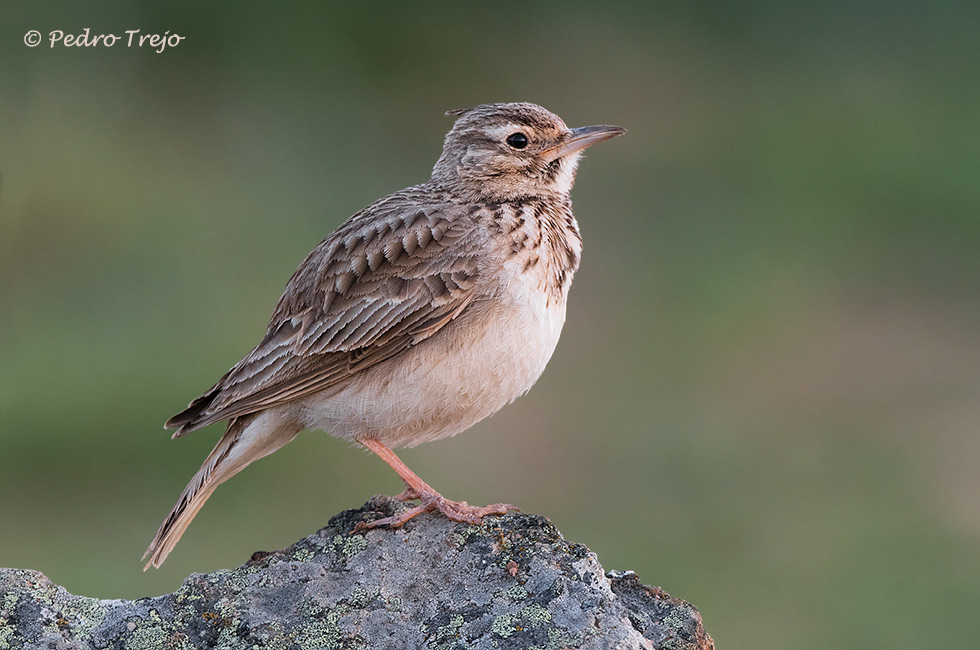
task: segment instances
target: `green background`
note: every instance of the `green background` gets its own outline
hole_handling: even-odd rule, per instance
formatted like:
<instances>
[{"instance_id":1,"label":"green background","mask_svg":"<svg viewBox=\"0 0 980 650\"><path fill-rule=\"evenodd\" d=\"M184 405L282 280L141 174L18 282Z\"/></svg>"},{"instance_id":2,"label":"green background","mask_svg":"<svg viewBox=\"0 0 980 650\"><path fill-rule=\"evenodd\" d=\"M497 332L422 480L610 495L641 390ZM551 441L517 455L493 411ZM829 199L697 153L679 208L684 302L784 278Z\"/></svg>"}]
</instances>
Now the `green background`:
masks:
<instances>
[{"instance_id":1,"label":"green background","mask_svg":"<svg viewBox=\"0 0 980 650\"><path fill-rule=\"evenodd\" d=\"M215 3L5 2L0 29L0 565L40 570L76 594L127 599L173 591L187 573L236 566L256 550L281 548L325 525L330 515L401 486L381 461L322 433L310 433L220 487L161 570L142 573L139 557L181 490L220 434L218 426L173 442L160 426L258 342L285 281L307 252L347 216L384 194L426 179L451 122L442 112L485 101L537 101L573 125L622 124L630 133L590 150L573 195L586 246L571 295L565 332L547 372L528 396L459 437L404 452L406 463L448 496L479 503L503 501L549 516L567 538L590 546L607 569L627 569L698 606L720 649L974 647L980 634L980 9L976 2L755 2L736 3ZM27 30L78 32L170 31L186 37L176 49L25 47Z\"/></svg>"}]
</instances>

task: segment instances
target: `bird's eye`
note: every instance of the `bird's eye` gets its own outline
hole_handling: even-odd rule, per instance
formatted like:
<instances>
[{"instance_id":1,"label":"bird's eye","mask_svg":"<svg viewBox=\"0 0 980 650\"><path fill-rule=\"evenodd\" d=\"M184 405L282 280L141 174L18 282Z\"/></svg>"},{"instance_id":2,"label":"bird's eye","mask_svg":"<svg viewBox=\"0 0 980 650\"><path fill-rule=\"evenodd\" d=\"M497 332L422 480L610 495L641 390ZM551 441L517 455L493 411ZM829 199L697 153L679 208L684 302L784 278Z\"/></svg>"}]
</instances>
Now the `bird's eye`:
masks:
<instances>
[{"instance_id":1,"label":"bird's eye","mask_svg":"<svg viewBox=\"0 0 980 650\"><path fill-rule=\"evenodd\" d=\"M526 135L520 132L516 132L506 137L506 143L513 148L518 149L524 149L528 144L528 139Z\"/></svg>"}]
</instances>

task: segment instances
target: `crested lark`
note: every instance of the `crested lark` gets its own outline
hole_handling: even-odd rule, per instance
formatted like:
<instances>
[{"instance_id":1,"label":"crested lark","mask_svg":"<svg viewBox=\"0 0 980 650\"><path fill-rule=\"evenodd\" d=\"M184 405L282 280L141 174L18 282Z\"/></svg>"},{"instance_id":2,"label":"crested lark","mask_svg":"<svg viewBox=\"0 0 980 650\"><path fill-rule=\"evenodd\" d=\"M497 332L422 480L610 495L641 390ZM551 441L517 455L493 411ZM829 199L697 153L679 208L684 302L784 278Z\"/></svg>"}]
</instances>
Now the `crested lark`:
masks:
<instances>
[{"instance_id":1,"label":"crested lark","mask_svg":"<svg viewBox=\"0 0 980 650\"><path fill-rule=\"evenodd\" d=\"M391 194L355 214L318 245L291 276L262 341L211 388L165 424L178 437L220 420L228 420L227 430L183 492L143 557L158 568L215 488L251 463L289 443L303 428L318 429L358 443L376 453L396 471L407 486L398 498L421 501L419 506L371 524L398 526L424 511L438 510L453 520L478 523L483 515L504 513L511 505L475 507L445 499L404 465L389 448L414 445L458 434L531 389L553 352L565 318L566 297L580 257L581 239L569 197L582 149L625 132L618 126L590 126L570 130L558 116L530 102L484 105L452 112L457 118L428 182Z\"/></svg>"}]
</instances>

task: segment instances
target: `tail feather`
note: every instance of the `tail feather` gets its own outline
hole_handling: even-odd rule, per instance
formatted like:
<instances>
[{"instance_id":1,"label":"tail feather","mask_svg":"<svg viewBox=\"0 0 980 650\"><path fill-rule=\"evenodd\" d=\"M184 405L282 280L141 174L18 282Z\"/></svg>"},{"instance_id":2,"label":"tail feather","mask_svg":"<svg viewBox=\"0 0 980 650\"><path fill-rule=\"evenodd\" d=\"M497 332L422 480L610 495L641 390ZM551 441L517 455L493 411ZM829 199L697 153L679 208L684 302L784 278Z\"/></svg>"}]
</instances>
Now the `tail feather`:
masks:
<instances>
[{"instance_id":1,"label":"tail feather","mask_svg":"<svg viewBox=\"0 0 980 650\"><path fill-rule=\"evenodd\" d=\"M159 529L142 559L149 559L143 571L152 566L159 569L195 516L218 485L229 479L252 462L275 451L292 440L299 431L299 427L284 426L266 413L231 419L224 434L182 493L176 504Z\"/></svg>"}]
</instances>

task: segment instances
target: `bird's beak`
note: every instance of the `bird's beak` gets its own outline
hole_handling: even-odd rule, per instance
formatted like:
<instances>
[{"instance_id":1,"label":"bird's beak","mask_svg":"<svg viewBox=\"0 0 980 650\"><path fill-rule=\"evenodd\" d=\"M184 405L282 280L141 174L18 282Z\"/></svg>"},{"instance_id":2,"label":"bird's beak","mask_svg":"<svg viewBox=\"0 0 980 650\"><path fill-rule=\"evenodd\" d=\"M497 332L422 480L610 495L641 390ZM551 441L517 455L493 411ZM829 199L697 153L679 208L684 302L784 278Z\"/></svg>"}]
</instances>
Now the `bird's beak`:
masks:
<instances>
[{"instance_id":1,"label":"bird's beak","mask_svg":"<svg viewBox=\"0 0 980 650\"><path fill-rule=\"evenodd\" d=\"M558 145L543 152L545 159L549 162L570 154L580 151L594 144L617 136L627 132L623 127L608 125L594 125L592 126L580 127L570 130L566 139Z\"/></svg>"}]
</instances>

